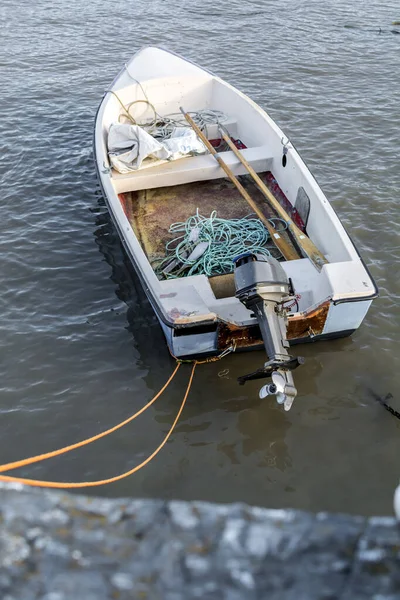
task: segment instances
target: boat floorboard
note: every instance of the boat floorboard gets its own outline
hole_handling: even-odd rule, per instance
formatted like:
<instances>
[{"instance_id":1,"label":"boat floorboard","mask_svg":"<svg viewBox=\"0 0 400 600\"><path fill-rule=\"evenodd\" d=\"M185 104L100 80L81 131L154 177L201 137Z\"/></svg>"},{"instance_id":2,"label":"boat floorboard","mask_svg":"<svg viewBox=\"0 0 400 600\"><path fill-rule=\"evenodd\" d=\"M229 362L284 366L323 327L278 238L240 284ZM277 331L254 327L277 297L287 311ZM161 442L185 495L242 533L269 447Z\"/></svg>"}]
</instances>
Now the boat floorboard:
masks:
<instances>
[{"instance_id":1,"label":"boat floorboard","mask_svg":"<svg viewBox=\"0 0 400 600\"><path fill-rule=\"evenodd\" d=\"M165 256L165 245L177 235L169 232L170 225L175 222L185 221L189 217L196 214L197 208L202 216L209 216L213 210L217 211L218 217L226 219L241 218L252 213L251 209L230 180L225 178L181 185L129 192L120 195L120 199L137 237L150 263ZM243 176L241 182L266 217L271 218L278 216L250 178ZM288 209L288 201L277 185L270 172L258 174L272 191L283 206ZM282 236L293 246L291 239L285 232ZM272 255L279 255L279 251L272 247Z\"/></svg>"}]
</instances>

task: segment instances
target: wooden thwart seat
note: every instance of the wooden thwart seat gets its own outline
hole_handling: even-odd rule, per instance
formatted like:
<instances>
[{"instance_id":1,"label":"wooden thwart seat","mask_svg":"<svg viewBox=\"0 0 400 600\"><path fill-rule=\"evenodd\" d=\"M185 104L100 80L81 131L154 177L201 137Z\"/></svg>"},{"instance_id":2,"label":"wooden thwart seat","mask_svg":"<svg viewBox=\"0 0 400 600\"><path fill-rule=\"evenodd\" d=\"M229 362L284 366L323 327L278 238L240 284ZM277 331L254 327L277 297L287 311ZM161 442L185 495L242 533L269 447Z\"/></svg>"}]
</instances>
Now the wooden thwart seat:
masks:
<instances>
[{"instance_id":1,"label":"wooden thwart seat","mask_svg":"<svg viewBox=\"0 0 400 600\"><path fill-rule=\"evenodd\" d=\"M192 157L184 158L151 167L140 169L134 172L122 174L112 170L112 181L117 193L183 184L198 181L202 181L227 177L211 155L207 154ZM272 165L272 159L268 154L267 146L259 146L242 150L243 155L257 173L270 170ZM247 173L246 169L238 160L232 151L220 152L220 155L235 175L243 175Z\"/></svg>"}]
</instances>

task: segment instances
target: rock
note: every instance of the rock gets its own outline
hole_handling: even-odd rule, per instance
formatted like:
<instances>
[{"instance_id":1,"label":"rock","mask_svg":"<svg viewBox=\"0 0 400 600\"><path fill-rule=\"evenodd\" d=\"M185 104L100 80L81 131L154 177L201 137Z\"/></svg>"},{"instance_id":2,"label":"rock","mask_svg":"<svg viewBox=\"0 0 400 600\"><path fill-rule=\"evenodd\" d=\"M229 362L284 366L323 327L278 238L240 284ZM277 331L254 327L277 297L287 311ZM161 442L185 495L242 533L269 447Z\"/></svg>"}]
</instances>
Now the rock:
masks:
<instances>
[{"instance_id":1,"label":"rock","mask_svg":"<svg viewBox=\"0 0 400 600\"><path fill-rule=\"evenodd\" d=\"M399 484L396 489L394 495L394 500L393 502L394 506L394 510L397 520L400 521L400 484Z\"/></svg>"},{"instance_id":2,"label":"rock","mask_svg":"<svg viewBox=\"0 0 400 600\"><path fill-rule=\"evenodd\" d=\"M9 599L81 600L125 599L174 600L259 600L355 600L370 598L393 600L400 597L400 530L394 518L386 517L365 518L321 513L315 515L295 510L271 510L237 504L227 506L198 502L170 502L155 500L89 498L1 484L0 489L1 510L0 537L0 597Z\"/></svg>"}]
</instances>

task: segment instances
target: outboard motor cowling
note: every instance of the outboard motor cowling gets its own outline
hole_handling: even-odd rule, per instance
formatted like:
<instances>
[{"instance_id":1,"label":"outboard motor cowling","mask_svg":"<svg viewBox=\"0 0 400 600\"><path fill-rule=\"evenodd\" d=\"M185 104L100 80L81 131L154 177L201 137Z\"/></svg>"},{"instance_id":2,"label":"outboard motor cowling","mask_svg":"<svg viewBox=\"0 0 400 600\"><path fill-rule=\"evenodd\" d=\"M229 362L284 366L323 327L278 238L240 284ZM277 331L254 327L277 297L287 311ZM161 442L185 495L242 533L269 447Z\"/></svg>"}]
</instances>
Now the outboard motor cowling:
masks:
<instances>
[{"instance_id":1,"label":"outboard motor cowling","mask_svg":"<svg viewBox=\"0 0 400 600\"><path fill-rule=\"evenodd\" d=\"M234 270L236 296L246 307L253 312L259 324L268 359L263 368L239 378L240 384L248 380L264 377L272 377L272 383L264 386L260 391L260 398L275 394L278 402L284 405L285 410L289 410L297 393L291 371L305 361L300 357L294 358L288 354L287 349L289 345L286 335L287 311L282 304L292 299L294 295L292 285L280 263L272 257L258 257L250 252L239 256L235 260L235 272Z\"/></svg>"}]
</instances>

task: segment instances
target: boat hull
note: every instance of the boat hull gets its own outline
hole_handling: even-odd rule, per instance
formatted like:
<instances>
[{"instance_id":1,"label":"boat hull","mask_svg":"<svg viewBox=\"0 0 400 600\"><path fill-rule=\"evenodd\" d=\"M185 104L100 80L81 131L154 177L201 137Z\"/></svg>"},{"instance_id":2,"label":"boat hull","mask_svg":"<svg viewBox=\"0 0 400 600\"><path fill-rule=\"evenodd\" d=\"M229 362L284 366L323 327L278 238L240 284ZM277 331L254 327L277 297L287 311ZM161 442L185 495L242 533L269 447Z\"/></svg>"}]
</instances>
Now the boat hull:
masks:
<instances>
[{"instance_id":1,"label":"boat hull","mask_svg":"<svg viewBox=\"0 0 400 600\"><path fill-rule=\"evenodd\" d=\"M194 357L219 354L228 348L233 348L237 351L263 348L258 323L231 293L230 298L213 296L208 279L204 276L182 278L174 282L158 280L138 239L121 198L127 190L159 189L163 186L186 185L188 181L201 181L221 177L210 157L196 157L196 167L189 169L191 158L182 161L180 170L174 171L174 165L162 165L157 173L152 169L137 172L134 177L118 177L110 175L104 141L106 105L109 100L105 97L100 105L96 118L94 147L95 161L98 177L107 206L124 248L161 325L170 351L177 357ZM296 313L288 315L288 338L291 345L351 335L361 324L374 297L378 295L377 287L344 228L315 181L293 147L288 150L288 169L282 171L281 154L261 153L263 146L247 150L258 172L273 170L293 205L296 199L296 190L292 189L294 179L304 186L314 205L312 216L330 229L330 233L323 238L310 217L308 229L316 238L322 250L327 239L332 240L331 249L327 248L332 263L324 266L318 275L307 259L281 263L289 276L301 282L308 278L304 296ZM244 106L259 118L264 119L271 138L277 140L272 146L282 152L280 141L282 133L264 112L242 94L225 83L230 95L233 90ZM110 89L118 89L118 81L127 75L122 71ZM236 165L237 175L241 175L240 166ZM222 81L214 78L220 87ZM226 152L227 159L234 160ZM311 290L318 291L312 297ZM312 299L306 303L306 296Z\"/></svg>"}]
</instances>

